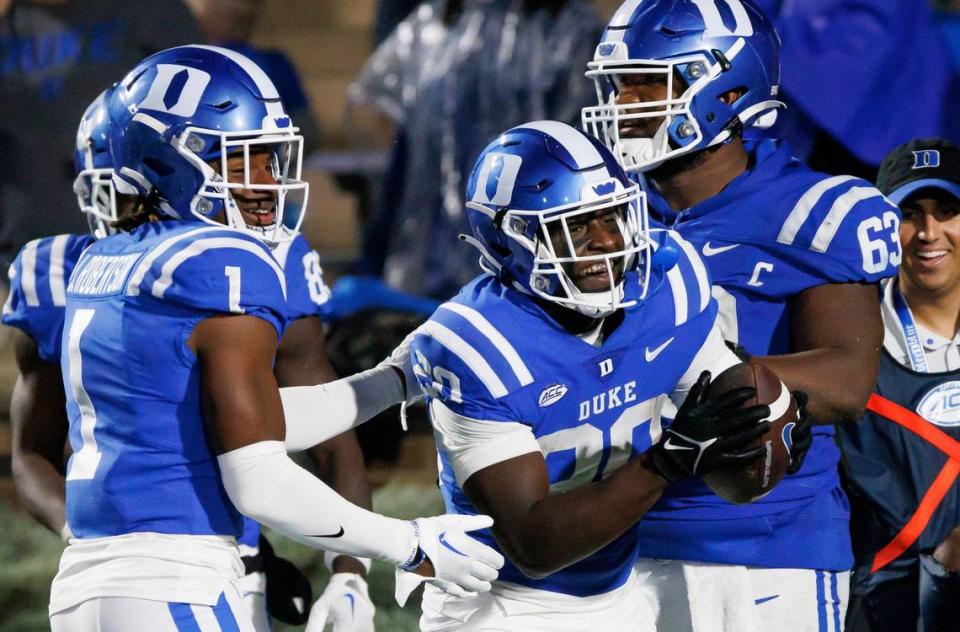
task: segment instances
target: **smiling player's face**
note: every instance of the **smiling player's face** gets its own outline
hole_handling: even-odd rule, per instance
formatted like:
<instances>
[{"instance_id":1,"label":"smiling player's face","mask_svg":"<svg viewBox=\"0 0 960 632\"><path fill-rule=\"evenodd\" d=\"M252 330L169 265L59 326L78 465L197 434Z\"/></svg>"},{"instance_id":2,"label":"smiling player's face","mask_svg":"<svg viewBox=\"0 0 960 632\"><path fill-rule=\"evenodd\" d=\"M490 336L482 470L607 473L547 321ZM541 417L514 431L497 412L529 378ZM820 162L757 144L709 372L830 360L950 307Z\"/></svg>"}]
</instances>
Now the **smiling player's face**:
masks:
<instances>
[{"instance_id":1,"label":"smiling player's face","mask_svg":"<svg viewBox=\"0 0 960 632\"><path fill-rule=\"evenodd\" d=\"M903 281L923 292L935 294L960 290L960 200L941 190L925 189L910 197L901 204L903 219L900 232L903 254L901 277L906 277Z\"/></svg>"},{"instance_id":2,"label":"smiling player's face","mask_svg":"<svg viewBox=\"0 0 960 632\"><path fill-rule=\"evenodd\" d=\"M253 227L274 225L276 219L276 191L242 189L231 189L231 193L246 224ZM273 153L265 148L251 148L249 155L249 184L254 185L271 185L279 183L274 171L275 163ZM244 182L245 173L243 152L240 150L227 155L227 173L222 175L230 183ZM221 163L218 158L207 162L210 166L219 172Z\"/></svg>"},{"instance_id":3,"label":"smiling player's face","mask_svg":"<svg viewBox=\"0 0 960 632\"><path fill-rule=\"evenodd\" d=\"M571 257L569 242L573 245L573 255L580 257L596 256L622 251L624 247L624 238L621 230L623 207L614 207L567 217L565 221L571 242L566 239L560 220L550 224L549 231L553 248L558 257ZM587 293L609 291L611 287L607 264L602 258L588 261L577 261L562 264L565 272L579 291ZM611 257L609 261L612 269L615 285L622 280L624 264L623 257Z\"/></svg>"}]
</instances>

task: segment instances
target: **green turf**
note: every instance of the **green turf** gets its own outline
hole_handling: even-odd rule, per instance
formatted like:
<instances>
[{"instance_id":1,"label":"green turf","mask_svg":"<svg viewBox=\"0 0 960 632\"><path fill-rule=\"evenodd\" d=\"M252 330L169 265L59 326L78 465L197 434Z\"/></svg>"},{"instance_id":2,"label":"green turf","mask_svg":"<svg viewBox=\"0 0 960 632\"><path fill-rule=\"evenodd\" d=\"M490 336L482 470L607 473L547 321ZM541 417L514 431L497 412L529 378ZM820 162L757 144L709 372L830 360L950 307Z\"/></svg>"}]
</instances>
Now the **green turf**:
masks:
<instances>
[{"instance_id":1,"label":"green turf","mask_svg":"<svg viewBox=\"0 0 960 632\"><path fill-rule=\"evenodd\" d=\"M22 513L16 512L0 501L0 522L2 533L0 540L0 632L38 632L48 630L47 607L49 584L56 572L62 546L60 540ZM405 608L399 608L393 600L393 569L375 561L369 578L370 594L376 606L376 630L384 632L403 632L416 630L419 616L419 591L413 595ZM374 507L380 513L403 518L437 514L442 511L442 503L437 488L428 485L392 482L374 493ZM268 534L279 554L290 559L306 571L312 580L316 597L322 591L327 573L319 556L311 549L283 539L275 534ZM281 632L303 629L279 624L275 630Z\"/></svg>"}]
</instances>

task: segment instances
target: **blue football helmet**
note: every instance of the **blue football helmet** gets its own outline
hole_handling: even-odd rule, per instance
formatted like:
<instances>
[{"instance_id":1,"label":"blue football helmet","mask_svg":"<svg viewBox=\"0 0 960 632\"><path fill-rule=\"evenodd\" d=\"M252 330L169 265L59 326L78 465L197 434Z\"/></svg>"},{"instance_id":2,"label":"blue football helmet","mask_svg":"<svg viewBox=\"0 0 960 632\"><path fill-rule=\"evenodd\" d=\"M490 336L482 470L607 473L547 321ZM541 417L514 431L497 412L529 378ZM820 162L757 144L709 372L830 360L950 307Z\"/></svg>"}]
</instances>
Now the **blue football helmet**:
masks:
<instances>
[{"instance_id":1,"label":"blue football helmet","mask_svg":"<svg viewBox=\"0 0 960 632\"><path fill-rule=\"evenodd\" d=\"M630 181L611 153L593 138L563 123L551 121L537 121L511 128L486 147L478 157L466 189L466 208L474 237L461 236L480 250L482 269L524 293L531 294L592 317L600 317L636 303L645 290L649 273L650 246L645 198L637 185ZM605 209L615 209L617 227L624 240L622 250L578 256L568 223L573 218ZM609 283L605 291L583 292L577 287L566 269L579 262L603 265ZM625 292L627 272L639 272L641 288Z\"/></svg>"},{"instance_id":2,"label":"blue football helmet","mask_svg":"<svg viewBox=\"0 0 960 632\"><path fill-rule=\"evenodd\" d=\"M182 220L195 220L247 230L271 245L292 239L302 220L307 201L308 184L301 179L303 140L290 120L272 82L258 66L240 53L219 47L192 45L163 50L140 62L117 86L108 104L111 121L111 145L118 193L137 195L154 201L160 213ZM247 226L235 196L238 190L257 192L273 200L273 209L257 213L265 218L261 225ZM268 153L272 183L254 182L251 154ZM228 169L228 157L243 156L243 169Z\"/></svg>"},{"instance_id":3,"label":"blue football helmet","mask_svg":"<svg viewBox=\"0 0 960 632\"><path fill-rule=\"evenodd\" d=\"M112 180L113 168L109 143L109 119L106 106L112 87L99 95L84 112L77 133L74 160L77 175L74 181L74 188L80 209L85 214L91 234L96 238L102 238L115 232L112 224L117 218L116 196Z\"/></svg>"},{"instance_id":4,"label":"blue football helmet","mask_svg":"<svg viewBox=\"0 0 960 632\"><path fill-rule=\"evenodd\" d=\"M664 161L724 142L745 126L770 127L776 120L776 109L785 106L779 99L779 35L751 0L626 0L609 23L586 73L595 83L599 105L582 109L582 123L585 130L607 144L627 171L644 172L661 165ZM623 85L642 79L646 81L657 79L667 87L663 100L626 102L618 96ZM641 119L662 120L651 137L648 130L637 132ZM720 96L731 91L743 92L732 104L721 101Z\"/></svg>"}]
</instances>

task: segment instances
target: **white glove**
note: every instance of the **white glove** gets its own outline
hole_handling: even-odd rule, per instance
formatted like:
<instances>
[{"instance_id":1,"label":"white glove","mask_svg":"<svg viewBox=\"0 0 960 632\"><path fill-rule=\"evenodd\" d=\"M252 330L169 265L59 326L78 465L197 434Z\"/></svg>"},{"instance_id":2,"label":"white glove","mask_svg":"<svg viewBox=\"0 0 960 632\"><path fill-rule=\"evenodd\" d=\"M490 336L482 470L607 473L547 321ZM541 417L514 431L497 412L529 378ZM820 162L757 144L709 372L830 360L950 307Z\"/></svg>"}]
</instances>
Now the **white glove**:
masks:
<instances>
[{"instance_id":1,"label":"white glove","mask_svg":"<svg viewBox=\"0 0 960 632\"><path fill-rule=\"evenodd\" d=\"M467 532L490 527L494 519L485 515L442 515L434 517L417 519L413 523L417 531L419 549L434 567L434 577L428 578L405 571L415 569L422 559L404 569L398 568L395 579L395 597L402 607L413 590L423 581L429 581L445 592L456 596L469 597L490 590L505 560L500 553L469 536Z\"/></svg>"},{"instance_id":2,"label":"white glove","mask_svg":"<svg viewBox=\"0 0 960 632\"><path fill-rule=\"evenodd\" d=\"M408 334L398 346L391 352L389 356L379 363L376 367L391 366L402 373L404 382L405 405L409 405L421 399L423 395L414 370L414 363L411 357L410 346L419 329L419 327Z\"/></svg>"},{"instance_id":3,"label":"white glove","mask_svg":"<svg viewBox=\"0 0 960 632\"><path fill-rule=\"evenodd\" d=\"M322 596L314 603L311 609L305 632L323 632L329 624L334 632L374 632L374 620L375 608L369 597L367 584L361 575L350 573L336 573L331 576Z\"/></svg>"}]
</instances>

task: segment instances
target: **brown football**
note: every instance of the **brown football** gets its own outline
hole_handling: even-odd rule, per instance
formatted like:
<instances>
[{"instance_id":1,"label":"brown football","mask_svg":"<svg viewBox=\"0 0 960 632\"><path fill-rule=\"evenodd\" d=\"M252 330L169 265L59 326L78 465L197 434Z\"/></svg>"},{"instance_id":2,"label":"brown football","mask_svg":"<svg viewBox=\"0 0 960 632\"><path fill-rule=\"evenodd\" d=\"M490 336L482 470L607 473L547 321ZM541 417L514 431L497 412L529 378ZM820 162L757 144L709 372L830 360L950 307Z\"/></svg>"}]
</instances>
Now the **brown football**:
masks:
<instances>
[{"instance_id":1,"label":"brown football","mask_svg":"<svg viewBox=\"0 0 960 632\"><path fill-rule=\"evenodd\" d=\"M740 504L748 503L763 497L777 485L784 475L789 463L790 432L798 420L798 413L795 402L776 374L759 364L749 363L736 365L724 371L711 382L708 388L708 396L713 397L735 388L751 386L756 388L757 395L744 403L743 408L763 403L771 407L770 430L746 447L760 447L764 451L758 459L745 466L720 468L705 474L703 478L712 491L729 502Z\"/></svg>"}]
</instances>

